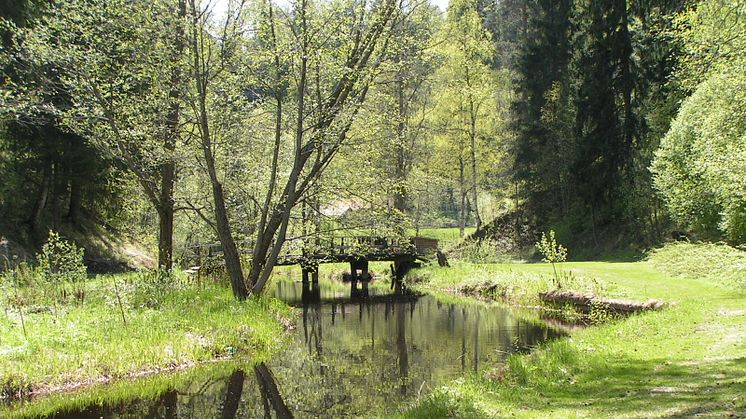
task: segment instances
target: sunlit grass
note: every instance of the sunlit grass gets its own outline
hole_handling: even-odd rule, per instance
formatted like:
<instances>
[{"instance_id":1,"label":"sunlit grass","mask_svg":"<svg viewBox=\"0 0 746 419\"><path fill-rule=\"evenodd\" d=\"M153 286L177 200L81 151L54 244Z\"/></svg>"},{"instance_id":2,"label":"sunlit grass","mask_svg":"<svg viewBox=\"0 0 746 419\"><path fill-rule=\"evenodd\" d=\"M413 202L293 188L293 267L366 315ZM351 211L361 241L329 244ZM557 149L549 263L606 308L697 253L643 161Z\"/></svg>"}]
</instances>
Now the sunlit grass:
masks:
<instances>
[{"instance_id":1,"label":"sunlit grass","mask_svg":"<svg viewBox=\"0 0 746 419\"><path fill-rule=\"evenodd\" d=\"M113 284L115 279L121 280L122 276L100 276L79 286L85 290L84 303L68 301L55 307L23 307L26 333L22 331L18 307L8 306L0 320L0 384L5 393L54 390L73 383L102 382L124 378L137 374L181 367L218 358L265 356L280 344L285 327L283 323L292 314L285 304L276 300L263 298L240 302L236 301L228 288L212 284L200 286L184 285L162 294L155 308L139 305L133 287L120 282L121 310Z\"/></svg>"},{"instance_id":2,"label":"sunlit grass","mask_svg":"<svg viewBox=\"0 0 746 419\"><path fill-rule=\"evenodd\" d=\"M417 234L421 237L431 238L439 240L439 244L441 248L446 248L462 240L460 236L458 227L428 227L426 228L420 228L418 232L413 229L409 231L409 234L413 236ZM464 231L464 237L465 237L475 232L476 228L474 227L466 227Z\"/></svg>"},{"instance_id":3,"label":"sunlit grass","mask_svg":"<svg viewBox=\"0 0 746 419\"><path fill-rule=\"evenodd\" d=\"M746 413L746 292L740 287L741 263L744 253L731 248L689 245L686 249L666 248L651 255L648 261L632 263L587 262L565 263L562 268L598 282L606 297L640 300L656 298L673 303L661 311L651 312L572 332L569 338L553 341L529 354L511 356L505 366L493 366L482 373L445 386L404 413L408 417L489 417L514 415L528 417L639 417L707 415L740 417ZM431 273L429 287L448 289L480 276L491 278L510 278L510 284L533 292L540 280L512 280L518 274L539 277L548 275L552 267L541 264L469 266Z\"/></svg>"}]
</instances>

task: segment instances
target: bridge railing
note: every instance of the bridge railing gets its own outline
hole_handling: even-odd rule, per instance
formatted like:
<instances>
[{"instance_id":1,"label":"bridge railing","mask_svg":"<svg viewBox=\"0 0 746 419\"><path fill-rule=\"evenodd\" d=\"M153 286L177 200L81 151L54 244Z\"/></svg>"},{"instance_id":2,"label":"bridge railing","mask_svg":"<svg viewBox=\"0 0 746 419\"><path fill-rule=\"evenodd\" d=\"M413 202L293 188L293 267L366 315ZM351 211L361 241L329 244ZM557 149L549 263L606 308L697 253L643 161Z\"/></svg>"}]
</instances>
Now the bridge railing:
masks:
<instances>
[{"instance_id":1,"label":"bridge railing","mask_svg":"<svg viewBox=\"0 0 746 419\"><path fill-rule=\"evenodd\" d=\"M342 255L371 255L413 253L422 253L423 248L417 242L417 238L413 239L391 236L380 236L346 235L344 236L334 236L304 241L300 240L290 240L285 243L279 256L279 260L295 260L310 256L319 257L327 256L334 257ZM223 249L220 243L190 245L186 250L184 257L186 263L200 261L204 258L223 256ZM252 254L255 243L252 239L235 242L240 254Z\"/></svg>"}]
</instances>

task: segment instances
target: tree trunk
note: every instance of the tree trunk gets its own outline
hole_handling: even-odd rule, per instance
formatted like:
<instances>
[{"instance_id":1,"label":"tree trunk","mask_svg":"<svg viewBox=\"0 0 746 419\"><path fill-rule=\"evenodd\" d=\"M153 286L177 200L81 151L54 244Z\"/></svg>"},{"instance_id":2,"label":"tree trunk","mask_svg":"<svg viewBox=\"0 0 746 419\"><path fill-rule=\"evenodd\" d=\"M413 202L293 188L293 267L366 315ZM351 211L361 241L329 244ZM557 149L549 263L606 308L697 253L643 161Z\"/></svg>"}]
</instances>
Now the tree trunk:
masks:
<instances>
[{"instance_id":1,"label":"tree trunk","mask_svg":"<svg viewBox=\"0 0 746 419\"><path fill-rule=\"evenodd\" d=\"M165 160L161 165L161 176L160 195L158 213L159 217L158 264L159 268L171 271L173 263L174 194L174 187L176 179L176 170L174 157L177 141L180 135L180 93L179 88L182 75L177 63L183 54L185 45L184 44L183 20L186 16L186 0L178 0L178 16L179 20L174 40L175 50L172 59L173 69L171 73L171 84L172 88L169 92L170 105L165 128L164 142Z\"/></svg>"},{"instance_id":2,"label":"tree trunk","mask_svg":"<svg viewBox=\"0 0 746 419\"><path fill-rule=\"evenodd\" d=\"M231 419L235 418L238 411L239 404L241 400L245 378L244 371L239 369L233 372L229 378L227 388L225 399L221 411L221 419Z\"/></svg>"},{"instance_id":3,"label":"tree trunk","mask_svg":"<svg viewBox=\"0 0 746 419\"><path fill-rule=\"evenodd\" d=\"M48 200L51 183L51 164L45 161L45 165L42 167L41 174L41 179L36 201L28 223L32 234L37 242L43 241L45 234L41 229L42 217Z\"/></svg>"},{"instance_id":4,"label":"tree trunk","mask_svg":"<svg viewBox=\"0 0 746 419\"><path fill-rule=\"evenodd\" d=\"M316 116L310 129L304 126L304 119L308 117L305 108L306 82L308 58L309 33L306 27L306 12L307 2L302 0L298 14L301 25L299 32L302 44L300 55L300 72L298 76L297 123L295 130L294 162L278 203L269 209L266 226L258 232L249 277L253 294L258 294L262 292L278 259L279 254L285 239L292 209L297 203L299 198L312 187L336 154L345 139L353 120L366 96L370 80L363 78L365 69L383 32L389 23L396 8L396 2L386 0L379 5L380 14L366 30L366 34L358 33L360 41L346 63L347 71L337 82L331 92L315 111ZM329 128L340 119L340 114L347 104L354 101L352 111L341 127L331 133L337 138L330 138ZM317 155L317 159L302 178L301 176L309 159L322 144L325 149ZM310 139L303 145L304 133L307 129ZM377 60L375 66L381 63Z\"/></svg>"},{"instance_id":5,"label":"tree trunk","mask_svg":"<svg viewBox=\"0 0 746 419\"><path fill-rule=\"evenodd\" d=\"M477 135L476 128L478 107L474 105L474 99L471 95L471 82L469 69L468 66L465 70L467 85L469 88L469 139L471 175L472 207L474 211L477 230L481 227L481 219L478 207L478 197L477 180L478 176L477 171L477 158L476 141Z\"/></svg>"},{"instance_id":6,"label":"tree trunk","mask_svg":"<svg viewBox=\"0 0 746 419\"><path fill-rule=\"evenodd\" d=\"M67 217L68 221L74 226L78 226L80 219L80 215L82 204L83 194L81 182L74 175L70 182L70 196Z\"/></svg>"},{"instance_id":7,"label":"tree trunk","mask_svg":"<svg viewBox=\"0 0 746 419\"><path fill-rule=\"evenodd\" d=\"M158 209L159 225L158 252L158 268L166 270L172 270L173 252L173 237L174 219L173 200L169 204Z\"/></svg>"},{"instance_id":8,"label":"tree trunk","mask_svg":"<svg viewBox=\"0 0 746 419\"><path fill-rule=\"evenodd\" d=\"M406 189L404 184L406 175L405 146L405 132L406 128L405 121L405 109L404 88L401 74L398 74L396 86L397 90L398 112L397 134L395 150L395 181L393 203L395 209L403 214L406 209Z\"/></svg>"},{"instance_id":9,"label":"tree trunk","mask_svg":"<svg viewBox=\"0 0 746 419\"><path fill-rule=\"evenodd\" d=\"M275 229L271 230L271 237L266 237L264 242L268 244L275 235L274 231L278 231L274 243L266 247L269 251L268 257L266 251L255 253L255 257L260 256L265 263L256 266L252 265L250 272L250 278L252 286L252 293L261 293L270 277L273 268L276 263L280 251L285 240L292 209L297 200L296 188L304 165L307 158L304 154L303 140L304 132L305 100L307 79L308 47L308 36L306 16L307 0L301 0L300 13L302 44L301 49L300 72L297 91L297 113L295 133L294 156L293 168L290 173L283 196L285 202L281 212L279 223L279 231ZM256 268L262 268L259 272ZM256 242L255 246L260 245Z\"/></svg>"},{"instance_id":10,"label":"tree trunk","mask_svg":"<svg viewBox=\"0 0 746 419\"><path fill-rule=\"evenodd\" d=\"M239 300L245 300L249 295L245 284L238 250L231 232L227 209L225 203L225 197L222 185L219 180L212 151L213 146L208 119L207 104L207 87L209 76L203 66L197 35L200 29L199 20L201 15L197 13L195 0L190 1L193 21L192 42L192 48L194 63L193 74L197 92L197 105L199 134L207 171L210 179L215 211L215 225L221 245L234 296Z\"/></svg>"},{"instance_id":11,"label":"tree trunk","mask_svg":"<svg viewBox=\"0 0 746 419\"><path fill-rule=\"evenodd\" d=\"M275 412L277 418L282 419L293 418L293 415L285 403L280 392L272 373L266 366L264 363L259 363L254 368L254 372L260 387L260 389L265 407L266 409L270 404Z\"/></svg>"},{"instance_id":12,"label":"tree trunk","mask_svg":"<svg viewBox=\"0 0 746 419\"><path fill-rule=\"evenodd\" d=\"M459 237L462 238L464 237L465 228L466 224L466 207L467 191L465 177L465 165L462 157L459 157L459 178L460 196L459 219Z\"/></svg>"}]
</instances>

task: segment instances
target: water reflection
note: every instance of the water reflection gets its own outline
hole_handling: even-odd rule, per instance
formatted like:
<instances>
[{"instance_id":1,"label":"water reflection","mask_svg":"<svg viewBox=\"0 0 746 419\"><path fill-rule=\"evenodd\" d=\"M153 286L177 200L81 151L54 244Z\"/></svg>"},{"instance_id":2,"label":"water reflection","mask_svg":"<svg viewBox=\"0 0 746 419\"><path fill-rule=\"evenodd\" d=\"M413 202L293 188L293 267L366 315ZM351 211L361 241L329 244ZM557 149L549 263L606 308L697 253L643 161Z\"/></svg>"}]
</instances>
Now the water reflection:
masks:
<instances>
[{"instance_id":1,"label":"water reflection","mask_svg":"<svg viewBox=\"0 0 746 419\"><path fill-rule=\"evenodd\" d=\"M364 282L356 284L318 284L287 281L276 284L276 296L302 309L302 330L297 334L298 342L269 363L291 410L302 415L373 415L390 413L417 396L465 373L478 372L481 366L499 363L511 353L528 348L558 334L548 329L515 317L507 310L479 305L466 306L442 303L430 296L404 292L392 293L385 287L370 287Z\"/></svg>"},{"instance_id":2,"label":"water reflection","mask_svg":"<svg viewBox=\"0 0 746 419\"><path fill-rule=\"evenodd\" d=\"M98 403L81 408L61 405L53 417L156 418L185 418L218 417L222 418L374 416L391 413L437 386L470 372L478 372L481 366L498 364L510 353L525 349L557 335L551 330L515 317L507 310L476 305L444 304L430 296L405 292L392 293L387 286L380 287L361 282L354 285L328 282L303 284L299 281L281 281L276 284L274 295L301 309L302 325L285 351L267 363L245 368L205 367L190 373L194 376L186 380L175 380L171 386L126 402Z\"/></svg>"}]
</instances>

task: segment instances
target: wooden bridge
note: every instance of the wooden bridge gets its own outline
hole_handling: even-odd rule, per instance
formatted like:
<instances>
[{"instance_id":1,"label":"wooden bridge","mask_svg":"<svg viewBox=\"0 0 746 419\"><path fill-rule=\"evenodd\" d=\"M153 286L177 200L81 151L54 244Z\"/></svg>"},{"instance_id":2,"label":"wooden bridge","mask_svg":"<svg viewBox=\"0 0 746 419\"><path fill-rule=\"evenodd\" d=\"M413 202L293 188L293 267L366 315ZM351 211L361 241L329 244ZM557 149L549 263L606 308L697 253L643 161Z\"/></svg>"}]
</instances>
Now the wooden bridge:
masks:
<instances>
[{"instance_id":1,"label":"wooden bridge","mask_svg":"<svg viewBox=\"0 0 746 419\"><path fill-rule=\"evenodd\" d=\"M301 265L304 282L308 282L309 274L314 282L318 282L318 265L324 263L350 263L350 280L355 282L359 280L366 281L370 279L368 264L375 261L392 261L392 278L399 282L409 269L417 265L418 260L427 261L427 258L438 253L438 239L415 237L407 239L396 237L350 235L317 240L310 250L304 247L300 240L286 242L278 258L276 266ZM188 247L189 253L185 255L185 261L191 265L203 266L204 260L223 256L223 250L220 243L205 244ZM252 255L254 245L253 241L236 242L240 254Z\"/></svg>"}]
</instances>

